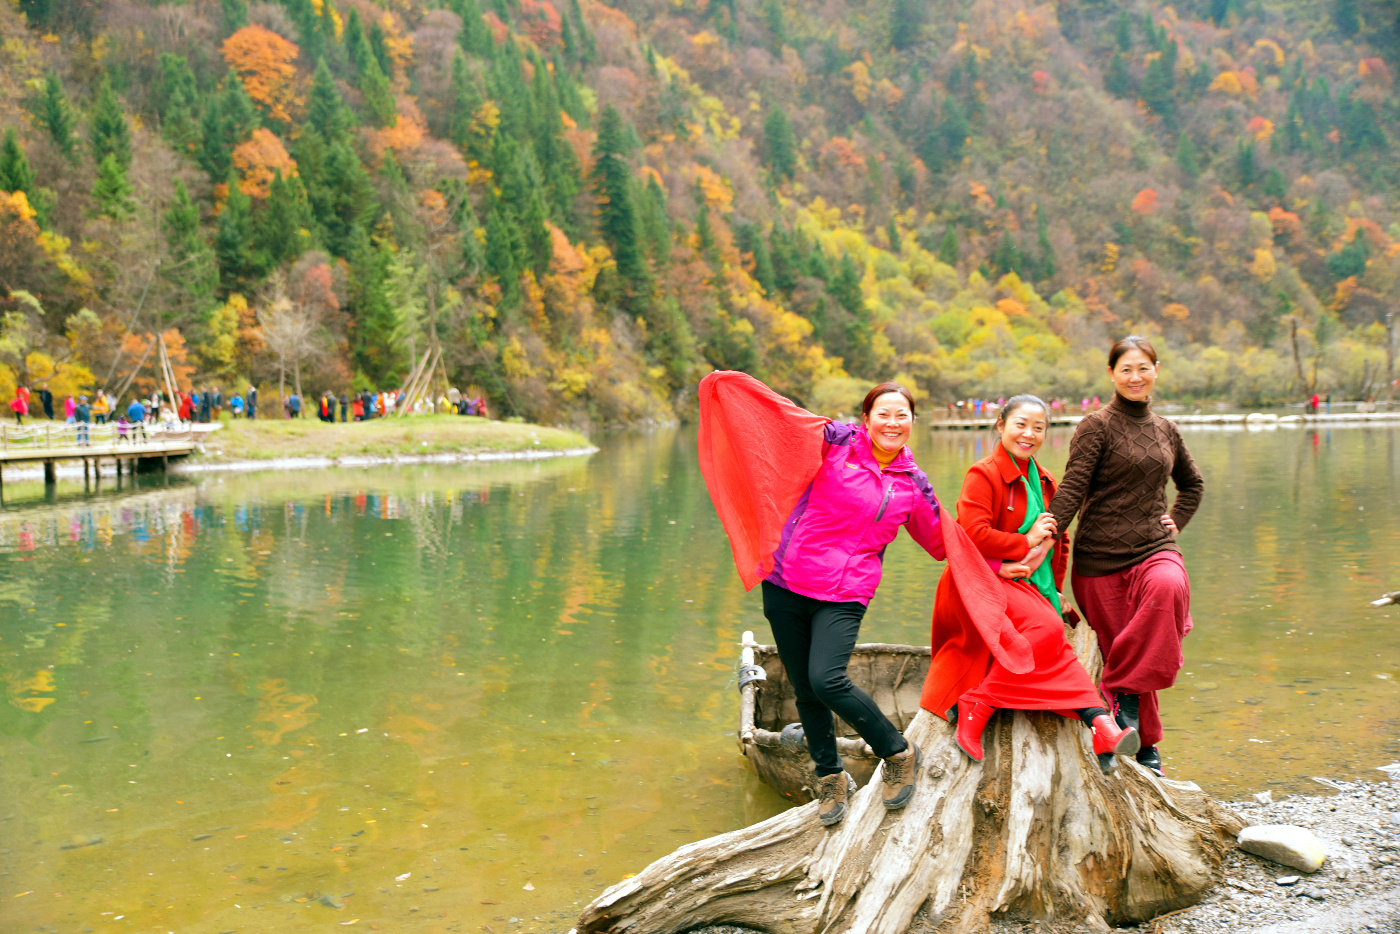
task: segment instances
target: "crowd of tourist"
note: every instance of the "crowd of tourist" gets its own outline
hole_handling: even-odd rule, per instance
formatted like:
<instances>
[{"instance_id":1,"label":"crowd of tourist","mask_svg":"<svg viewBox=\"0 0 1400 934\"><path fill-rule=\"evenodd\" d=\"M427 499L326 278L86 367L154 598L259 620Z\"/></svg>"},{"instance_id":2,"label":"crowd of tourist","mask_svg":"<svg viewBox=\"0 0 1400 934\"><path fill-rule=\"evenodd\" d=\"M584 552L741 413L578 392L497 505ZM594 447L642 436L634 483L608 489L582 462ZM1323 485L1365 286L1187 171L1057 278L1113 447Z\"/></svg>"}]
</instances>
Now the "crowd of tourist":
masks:
<instances>
[{"instance_id":1,"label":"crowd of tourist","mask_svg":"<svg viewBox=\"0 0 1400 934\"><path fill-rule=\"evenodd\" d=\"M218 422L226 410L231 418L259 418L258 388L250 384L245 392L235 391L226 397L218 386L205 386L178 393L173 400L159 389L135 398L123 408L116 397L100 389L91 394L67 395L62 402L62 419L66 425L77 425L80 444L86 442L88 424L117 424L119 438L144 437L146 424L191 424ZM315 404L315 415L320 421L334 423L338 409L340 422L358 422L391 415L401 408L403 395L397 390L336 393L326 390ZM411 403L412 414L454 414L490 418L488 401L481 395L472 396L453 388L438 394L437 399L420 397ZM58 421L54 396L46 382L40 382L35 390L21 383L15 390L8 407L21 427L27 418ZM282 414L285 419L300 418L309 413L302 397L294 390L282 400Z\"/></svg>"}]
</instances>

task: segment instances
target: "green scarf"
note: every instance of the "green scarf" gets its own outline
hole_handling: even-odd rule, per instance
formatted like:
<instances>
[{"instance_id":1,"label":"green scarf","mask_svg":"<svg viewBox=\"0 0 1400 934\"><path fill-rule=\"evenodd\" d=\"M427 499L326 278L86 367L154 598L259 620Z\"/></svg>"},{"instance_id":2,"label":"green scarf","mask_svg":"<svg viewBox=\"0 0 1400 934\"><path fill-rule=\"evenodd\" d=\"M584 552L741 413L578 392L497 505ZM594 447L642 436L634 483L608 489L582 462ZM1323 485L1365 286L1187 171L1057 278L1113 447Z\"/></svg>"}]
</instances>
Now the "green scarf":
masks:
<instances>
[{"instance_id":1,"label":"green scarf","mask_svg":"<svg viewBox=\"0 0 1400 934\"><path fill-rule=\"evenodd\" d=\"M1025 520L1017 532L1024 535L1030 530L1036 520L1045 510L1041 481L1036 463L1033 458L1029 461L1028 476L1021 477L1027 489L1027 503ZM1054 544L1052 540L1051 550L1029 578L1031 582L1053 606L1057 613L1061 612L1060 594L1055 587L1052 566Z\"/></svg>"}]
</instances>

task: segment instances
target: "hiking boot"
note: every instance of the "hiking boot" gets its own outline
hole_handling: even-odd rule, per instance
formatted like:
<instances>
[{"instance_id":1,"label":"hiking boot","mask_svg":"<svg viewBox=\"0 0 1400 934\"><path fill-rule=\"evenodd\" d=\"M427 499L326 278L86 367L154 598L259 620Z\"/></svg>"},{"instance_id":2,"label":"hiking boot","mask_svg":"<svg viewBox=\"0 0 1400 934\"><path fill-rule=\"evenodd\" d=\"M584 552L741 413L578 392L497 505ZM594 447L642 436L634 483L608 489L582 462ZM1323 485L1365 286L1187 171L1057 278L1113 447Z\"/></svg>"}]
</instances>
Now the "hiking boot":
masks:
<instances>
[{"instance_id":1,"label":"hiking boot","mask_svg":"<svg viewBox=\"0 0 1400 934\"><path fill-rule=\"evenodd\" d=\"M1132 729L1140 732L1139 695L1114 692L1112 696L1115 717L1118 725L1125 729Z\"/></svg>"},{"instance_id":2,"label":"hiking boot","mask_svg":"<svg viewBox=\"0 0 1400 934\"><path fill-rule=\"evenodd\" d=\"M1158 749L1153 745L1139 750L1135 757L1137 762L1160 777L1164 776L1161 757Z\"/></svg>"},{"instance_id":3,"label":"hiking boot","mask_svg":"<svg viewBox=\"0 0 1400 934\"><path fill-rule=\"evenodd\" d=\"M848 773L844 771L833 775L819 776L817 786L819 804L818 817L822 826L830 826L840 822L847 814L849 797L857 790L854 781Z\"/></svg>"},{"instance_id":4,"label":"hiking boot","mask_svg":"<svg viewBox=\"0 0 1400 934\"><path fill-rule=\"evenodd\" d=\"M922 753L917 743L909 740L906 750L883 760L882 785L882 803L887 810L894 810L904 807L914 795L916 777L922 761Z\"/></svg>"}]
</instances>

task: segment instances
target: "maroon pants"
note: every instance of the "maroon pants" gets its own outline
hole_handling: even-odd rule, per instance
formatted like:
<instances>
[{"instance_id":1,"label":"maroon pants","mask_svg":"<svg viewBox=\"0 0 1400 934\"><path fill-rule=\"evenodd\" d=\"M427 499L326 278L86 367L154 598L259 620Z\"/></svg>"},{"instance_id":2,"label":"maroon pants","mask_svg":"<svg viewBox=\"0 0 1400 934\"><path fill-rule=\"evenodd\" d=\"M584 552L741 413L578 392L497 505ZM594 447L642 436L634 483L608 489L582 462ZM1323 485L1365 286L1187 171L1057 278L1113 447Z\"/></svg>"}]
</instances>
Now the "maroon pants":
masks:
<instances>
[{"instance_id":1,"label":"maroon pants","mask_svg":"<svg viewBox=\"0 0 1400 934\"><path fill-rule=\"evenodd\" d=\"M1158 552L1133 566L1106 576L1087 577L1072 573L1072 587L1077 603L1097 635L1104 662L1101 686L1111 704L1114 692L1140 695L1140 731L1143 746L1156 745L1163 737L1157 692L1172 686L1183 663L1182 640L1191 629L1189 580L1181 555L1175 552Z\"/></svg>"}]
</instances>

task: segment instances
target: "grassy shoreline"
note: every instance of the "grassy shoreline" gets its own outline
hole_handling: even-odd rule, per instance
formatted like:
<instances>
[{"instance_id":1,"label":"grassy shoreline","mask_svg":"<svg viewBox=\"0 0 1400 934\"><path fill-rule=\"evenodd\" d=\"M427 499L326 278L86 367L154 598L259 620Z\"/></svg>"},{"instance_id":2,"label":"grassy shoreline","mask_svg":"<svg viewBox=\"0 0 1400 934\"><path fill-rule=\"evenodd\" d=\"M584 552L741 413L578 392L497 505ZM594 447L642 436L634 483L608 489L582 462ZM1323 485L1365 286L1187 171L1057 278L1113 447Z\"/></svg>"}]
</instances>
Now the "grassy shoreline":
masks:
<instances>
[{"instance_id":1,"label":"grassy shoreline","mask_svg":"<svg viewBox=\"0 0 1400 934\"><path fill-rule=\"evenodd\" d=\"M407 456L551 453L590 447L589 441L578 432L523 423L493 421L471 416L429 415L345 423L323 423L311 417L294 420L228 420L204 442L204 451L189 458L191 466L308 458L387 458Z\"/></svg>"}]
</instances>

